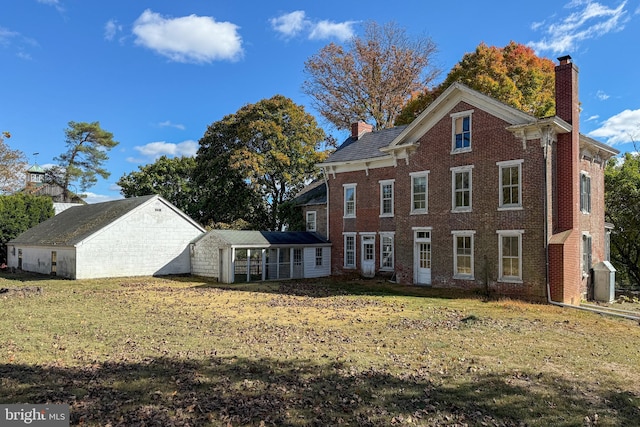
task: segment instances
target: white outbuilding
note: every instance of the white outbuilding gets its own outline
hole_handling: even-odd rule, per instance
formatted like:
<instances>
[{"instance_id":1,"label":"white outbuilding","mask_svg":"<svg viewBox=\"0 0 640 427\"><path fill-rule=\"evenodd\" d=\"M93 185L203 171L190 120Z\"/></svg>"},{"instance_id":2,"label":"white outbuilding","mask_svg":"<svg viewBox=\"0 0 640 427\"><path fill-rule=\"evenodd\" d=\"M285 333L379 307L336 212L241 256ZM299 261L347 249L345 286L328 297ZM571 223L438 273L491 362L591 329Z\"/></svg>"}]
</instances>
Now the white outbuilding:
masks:
<instances>
[{"instance_id":1,"label":"white outbuilding","mask_svg":"<svg viewBox=\"0 0 640 427\"><path fill-rule=\"evenodd\" d=\"M36 273L49 274L72 279L182 274L190 274L189 243L206 231L200 225L165 199L157 195L151 195L72 207L26 231L7 243L7 267Z\"/></svg>"},{"instance_id":2,"label":"white outbuilding","mask_svg":"<svg viewBox=\"0 0 640 427\"><path fill-rule=\"evenodd\" d=\"M219 282L226 283L286 279L313 278L329 276L331 271L331 243L316 233L236 230L212 230L193 241L190 248L192 275L216 278Z\"/></svg>"}]
</instances>

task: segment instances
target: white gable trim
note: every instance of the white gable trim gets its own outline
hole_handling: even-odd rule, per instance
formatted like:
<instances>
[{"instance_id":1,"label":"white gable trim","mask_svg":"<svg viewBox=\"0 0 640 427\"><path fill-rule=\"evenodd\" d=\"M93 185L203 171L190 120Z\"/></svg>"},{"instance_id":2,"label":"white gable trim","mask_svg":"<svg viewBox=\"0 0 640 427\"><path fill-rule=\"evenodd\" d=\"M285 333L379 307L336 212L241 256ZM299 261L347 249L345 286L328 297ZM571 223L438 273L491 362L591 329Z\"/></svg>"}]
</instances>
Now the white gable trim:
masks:
<instances>
[{"instance_id":1,"label":"white gable trim","mask_svg":"<svg viewBox=\"0 0 640 427\"><path fill-rule=\"evenodd\" d=\"M385 151L391 151L408 144L414 144L429 130L443 118L449 116L452 109L461 102L465 102L496 117L514 125L536 122L536 118L461 84L456 82L452 84L449 88L432 103L409 125L392 141Z\"/></svg>"}]
</instances>

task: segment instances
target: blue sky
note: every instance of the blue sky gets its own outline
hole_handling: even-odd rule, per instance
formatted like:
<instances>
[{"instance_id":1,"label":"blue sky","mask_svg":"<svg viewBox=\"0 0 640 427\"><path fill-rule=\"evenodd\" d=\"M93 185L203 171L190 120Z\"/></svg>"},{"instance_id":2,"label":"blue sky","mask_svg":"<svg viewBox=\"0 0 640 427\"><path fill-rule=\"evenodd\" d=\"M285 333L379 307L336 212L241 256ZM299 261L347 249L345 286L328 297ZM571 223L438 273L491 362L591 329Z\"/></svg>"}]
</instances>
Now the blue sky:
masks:
<instances>
[{"instance_id":1,"label":"blue sky","mask_svg":"<svg viewBox=\"0 0 640 427\"><path fill-rule=\"evenodd\" d=\"M448 3L411 0L398 3L369 0L306 2L302 1L122 0L99 1L75 0L0 0L0 70L2 93L0 104L0 131L10 131L9 146L25 151L31 164L51 165L54 157L65 151L64 134L68 122L98 122L121 143L111 151L106 166L112 176L88 190L88 202L98 202L122 197L115 183L120 177L162 156L194 155L207 126L246 105L282 93L314 115L327 132L342 140L346 134L336 132L310 107L310 99L301 93L304 61L330 42L342 43L351 36L361 34L364 22L375 21L381 24L394 21L410 35L431 37L439 49L435 59L443 79L452 66L480 43L503 47L512 40L532 46L538 55L552 59L569 53L580 70L581 131L624 152L633 150L632 139L640 142L640 0L580 0L521 2L505 1Z\"/></svg>"}]
</instances>

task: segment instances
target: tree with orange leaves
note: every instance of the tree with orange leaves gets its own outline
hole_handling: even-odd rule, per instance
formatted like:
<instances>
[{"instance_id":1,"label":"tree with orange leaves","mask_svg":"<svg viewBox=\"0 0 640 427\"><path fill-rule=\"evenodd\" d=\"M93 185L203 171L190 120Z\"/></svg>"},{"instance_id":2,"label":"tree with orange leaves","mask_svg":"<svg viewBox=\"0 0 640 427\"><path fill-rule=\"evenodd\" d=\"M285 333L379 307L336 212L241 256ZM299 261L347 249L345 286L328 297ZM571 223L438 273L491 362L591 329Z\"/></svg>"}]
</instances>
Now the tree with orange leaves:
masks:
<instances>
[{"instance_id":1,"label":"tree with orange leaves","mask_svg":"<svg viewBox=\"0 0 640 427\"><path fill-rule=\"evenodd\" d=\"M524 45L511 41L508 45L502 48L481 43L474 52L465 54L460 62L455 65L441 84L431 90L427 90L413 97L405 106L395 123L396 125L407 124L414 120L421 112L453 83L458 82L536 117L545 117L555 114L554 87L554 63L550 59L538 57L532 49Z\"/></svg>"}]
</instances>

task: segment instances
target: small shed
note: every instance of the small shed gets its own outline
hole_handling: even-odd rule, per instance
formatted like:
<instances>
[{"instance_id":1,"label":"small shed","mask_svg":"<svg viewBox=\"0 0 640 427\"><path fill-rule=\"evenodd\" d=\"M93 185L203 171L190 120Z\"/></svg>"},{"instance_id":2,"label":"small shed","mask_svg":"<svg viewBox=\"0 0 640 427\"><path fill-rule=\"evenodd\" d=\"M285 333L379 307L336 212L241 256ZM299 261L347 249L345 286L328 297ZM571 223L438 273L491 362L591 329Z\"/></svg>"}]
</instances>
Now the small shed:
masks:
<instances>
[{"instance_id":1,"label":"small shed","mask_svg":"<svg viewBox=\"0 0 640 427\"><path fill-rule=\"evenodd\" d=\"M189 244L192 240L206 231L201 226L169 202L158 195L145 196L71 207L19 235L7 243L8 266L32 272L55 275L72 279L180 274L190 274Z\"/></svg>"},{"instance_id":2,"label":"small shed","mask_svg":"<svg viewBox=\"0 0 640 427\"><path fill-rule=\"evenodd\" d=\"M317 233L303 232L281 232L238 230L212 230L192 241L190 250L192 274L197 276L212 277L223 283L243 282L286 279L326 277L330 275L331 263L331 244Z\"/></svg>"}]
</instances>

